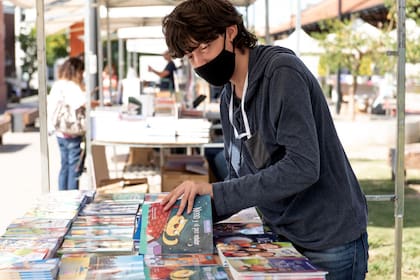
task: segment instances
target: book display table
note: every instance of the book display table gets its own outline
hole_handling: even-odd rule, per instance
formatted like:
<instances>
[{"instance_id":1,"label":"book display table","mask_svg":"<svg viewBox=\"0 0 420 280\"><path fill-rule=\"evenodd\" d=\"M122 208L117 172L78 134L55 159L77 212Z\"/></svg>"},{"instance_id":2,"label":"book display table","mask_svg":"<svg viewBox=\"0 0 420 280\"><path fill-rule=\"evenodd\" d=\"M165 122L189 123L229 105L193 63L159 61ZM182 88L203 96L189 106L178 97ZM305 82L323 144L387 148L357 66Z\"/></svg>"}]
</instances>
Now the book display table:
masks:
<instances>
[{"instance_id":1,"label":"book display table","mask_svg":"<svg viewBox=\"0 0 420 280\"><path fill-rule=\"evenodd\" d=\"M168 211L163 211L160 201L167 193L147 194L120 189L116 191L99 189L95 192L83 191L63 191L47 194L37 199L37 203L22 217L14 220L0 238L0 279L69 279L73 280L96 279L150 279L154 280L177 279L207 280L214 279L224 280L235 279L325 279L326 272L317 269L288 242L277 240L276 236L264 227L255 208L246 209L219 223L213 225L210 196L197 196L192 213L177 215L177 203Z\"/></svg>"}]
</instances>

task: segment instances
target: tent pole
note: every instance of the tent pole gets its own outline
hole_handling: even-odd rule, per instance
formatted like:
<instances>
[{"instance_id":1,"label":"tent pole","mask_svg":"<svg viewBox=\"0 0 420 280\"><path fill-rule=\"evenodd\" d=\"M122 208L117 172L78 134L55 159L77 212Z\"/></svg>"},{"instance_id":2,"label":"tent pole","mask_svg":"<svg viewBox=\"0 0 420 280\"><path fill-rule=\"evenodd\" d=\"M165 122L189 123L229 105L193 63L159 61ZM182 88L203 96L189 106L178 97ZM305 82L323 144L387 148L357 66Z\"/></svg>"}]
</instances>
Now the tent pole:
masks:
<instances>
[{"instance_id":1,"label":"tent pole","mask_svg":"<svg viewBox=\"0 0 420 280\"><path fill-rule=\"evenodd\" d=\"M49 163L48 140L47 115L47 97L46 54L46 50L44 16L44 0L37 0L36 3L37 18L36 16L37 36L37 50L38 72L38 103L39 111L41 154L41 193L47 193L50 191L50 176Z\"/></svg>"},{"instance_id":2,"label":"tent pole","mask_svg":"<svg viewBox=\"0 0 420 280\"><path fill-rule=\"evenodd\" d=\"M84 35L85 67L85 73L86 79L85 83L86 93L86 110L87 120L91 120L91 93L93 88L92 85L93 84L92 75L95 72L92 66L96 63L95 57L92 51L91 41L92 31L92 23L91 25L92 18L91 16L92 0L86 0L84 28ZM87 121L86 126L85 145L87 173L88 178L87 183L87 188L91 191L93 188L93 184L92 180L93 176L93 165L91 147L92 132L91 131L91 122Z\"/></svg>"},{"instance_id":3,"label":"tent pole","mask_svg":"<svg viewBox=\"0 0 420 280\"><path fill-rule=\"evenodd\" d=\"M402 264L402 250L403 228L404 206L404 194L405 178L404 170L405 142L405 64L406 48L405 43L406 37L405 22L406 18L405 11L405 0L398 0L397 7L398 18L397 25L397 45L398 60L397 71L397 145L396 150L397 162L396 171L395 190L397 198L395 202L395 258L394 265L395 279L400 280L401 278Z\"/></svg>"}]
</instances>

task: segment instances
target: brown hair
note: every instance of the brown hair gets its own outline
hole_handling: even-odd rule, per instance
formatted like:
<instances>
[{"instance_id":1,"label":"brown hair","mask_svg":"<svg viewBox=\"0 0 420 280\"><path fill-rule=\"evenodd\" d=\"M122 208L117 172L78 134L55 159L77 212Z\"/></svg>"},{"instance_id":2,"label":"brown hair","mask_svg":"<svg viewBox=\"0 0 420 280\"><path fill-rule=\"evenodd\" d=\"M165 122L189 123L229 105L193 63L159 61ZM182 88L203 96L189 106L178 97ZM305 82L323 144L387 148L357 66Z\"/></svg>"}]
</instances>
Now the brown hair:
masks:
<instances>
[{"instance_id":1,"label":"brown hair","mask_svg":"<svg viewBox=\"0 0 420 280\"><path fill-rule=\"evenodd\" d=\"M169 51L172 57L181 58L187 53L193 51L199 44L209 42L214 40L220 35L225 33L227 27L234 25L238 26L238 33L236 37L233 41L234 46L242 51L247 47L252 48L256 46L257 40L256 36L248 31L245 27L243 21L242 16L230 2L226 0L188 0L178 5L170 14L164 17L162 24L163 31Z\"/></svg>"},{"instance_id":2,"label":"brown hair","mask_svg":"<svg viewBox=\"0 0 420 280\"><path fill-rule=\"evenodd\" d=\"M63 64L60 68L59 71L59 78L62 79L73 81L79 85L82 86L83 75L84 67L84 63L80 58L76 57L69 57Z\"/></svg>"}]
</instances>

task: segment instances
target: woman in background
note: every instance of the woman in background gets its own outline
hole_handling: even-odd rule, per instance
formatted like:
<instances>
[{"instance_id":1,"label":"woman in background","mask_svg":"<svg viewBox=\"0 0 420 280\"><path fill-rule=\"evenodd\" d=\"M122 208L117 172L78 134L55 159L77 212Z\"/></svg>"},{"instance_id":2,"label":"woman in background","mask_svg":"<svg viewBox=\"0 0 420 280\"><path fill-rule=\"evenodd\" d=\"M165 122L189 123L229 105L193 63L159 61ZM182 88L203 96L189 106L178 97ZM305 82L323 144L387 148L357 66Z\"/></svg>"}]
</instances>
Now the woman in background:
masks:
<instances>
[{"instance_id":1,"label":"woman in background","mask_svg":"<svg viewBox=\"0 0 420 280\"><path fill-rule=\"evenodd\" d=\"M86 102L86 96L83 81L84 63L80 58L70 57L64 62L59 71L59 75L58 79L51 88L47 103L49 119L52 128L52 118L57 107L62 99L73 111L85 106ZM79 178L82 173L84 164L84 157L81 145L85 135L70 135L56 130L55 132L60 150L61 162L61 166L59 174L59 190L70 190L79 189Z\"/></svg>"}]
</instances>

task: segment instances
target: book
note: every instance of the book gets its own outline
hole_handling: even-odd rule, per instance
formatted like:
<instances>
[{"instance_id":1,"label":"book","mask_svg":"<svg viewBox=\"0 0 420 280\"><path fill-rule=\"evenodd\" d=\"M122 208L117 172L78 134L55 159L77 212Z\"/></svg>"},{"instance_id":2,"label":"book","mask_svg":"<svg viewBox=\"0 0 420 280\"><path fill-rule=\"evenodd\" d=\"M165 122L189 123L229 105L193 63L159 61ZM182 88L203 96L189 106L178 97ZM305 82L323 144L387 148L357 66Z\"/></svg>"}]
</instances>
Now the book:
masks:
<instances>
[{"instance_id":1,"label":"book","mask_svg":"<svg viewBox=\"0 0 420 280\"><path fill-rule=\"evenodd\" d=\"M193 211L188 215L185 210L182 215L176 215L180 202L180 198L169 211L164 211L160 202L150 203L146 203L142 205L141 234L140 238L139 251L142 254L160 255L163 254L189 253L213 253L212 214L210 196L206 195L196 197L194 202Z\"/></svg>"},{"instance_id":2,"label":"book","mask_svg":"<svg viewBox=\"0 0 420 280\"><path fill-rule=\"evenodd\" d=\"M249 257L227 258L229 269L234 279L308 279L308 277L319 279L324 279L327 272L319 270L309 262L309 260L301 258L290 258L282 257L268 258L257 256L253 257Z\"/></svg>"},{"instance_id":3,"label":"book","mask_svg":"<svg viewBox=\"0 0 420 280\"><path fill-rule=\"evenodd\" d=\"M210 265L219 265L218 261L215 255L211 254L169 254L165 255L144 255L144 261L145 265L149 267L156 266L187 266Z\"/></svg>"},{"instance_id":4,"label":"book","mask_svg":"<svg viewBox=\"0 0 420 280\"><path fill-rule=\"evenodd\" d=\"M247 235L260 234L264 234L264 228L262 224L260 223L218 223L213 225L213 229L214 235L218 236L229 235L243 234Z\"/></svg>"},{"instance_id":5,"label":"book","mask_svg":"<svg viewBox=\"0 0 420 280\"><path fill-rule=\"evenodd\" d=\"M184 279L193 280L228 280L230 279L227 272L223 266L213 265L215 266L209 266L204 265L200 266L166 266L146 267L145 270L146 279L155 280L167 280L171 279L178 280Z\"/></svg>"},{"instance_id":6,"label":"book","mask_svg":"<svg viewBox=\"0 0 420 280\"><path fill-rule=\"evenodd\" d=\"M306 259L306 257L297 251L293 245L289 242L275 242L277 241L258 243L260 242L243 242L245 241L236 242L233 240L230 242L220 243L216 244L216 246L221 263L226 266L227 264L227 258L236 257L242 257L259 256L267 258L283 257L292 258L299 258Z\"/></svg>"},{"instance_id":7,"label":"book","mask_svg":"<svg viewBox=\"0 0 420 280\"><path fill-rule=\"evenodd\" d=\"M45 259L49 252L47 248L38 249L40 248L5 248L0 251L0 269L7 268L16 263L26 261L40 260Z\"/></svg>"},{"instance_id":8,"label":"book","mask_svg":"<svg viewBox=\"0 0 420 280\"><path fill-rule=\"evenodd\" d=\"M60 255L72 253L97 253L104 254L108 253L113 254L119 254L124 255L129 254L133 254L133 242L132 238L123 237L111 237L99 239L92 238L90 239L69 239L67 236L56 253Z\"/></svg>"},{"instance_id":9,"label":"book","mask_svg":"<svg viewBox=\"0 0 420 280\"><path fill-rule=\"evenodd\" d=\"M146 279L144 275L143 259L143 255L127 255L121 256L117 255L113 256L100 256L89 254L74 254L70 255L66 255L62 256L58 279L61 280L73 280L104 279L111 280L115 279L134 280Z\"/></svg>"},{"instance_id":10,"label":"book","mask_svg":"<svg viewBox=\"0 0 420 280\"><path fill-rule=\"evenodd\" d=\"M136 217L135 215L93 215L89 216L79 216L73 221L72 225L72 229L81 227L92 226L134 226Z\"/></svg>"},{"instance_id":11,"label":"book","mask_svg":"<svg viewBox=\"0 0 420 280\"><path fill-rule=\"evenodd\" d=\"M263 224L262 220L255 207L251 207L242 210L234 214L228 218L224 220L218 222L217 224L226 223L258 223Z\"/></svg>"},{"instance_id":12,"label":"book","mask_svg":"<svg viewBox=\"0 0 420 280\"><path fill-rule=\"evenodd\" d=\"M59 258L49 258L51 259L36 260L32 260L21 262L14 263L6 268L0 269L0 279L16 280L21 279L49 279L54 280L57 276L59 264Z\"/></svg>"}]
</instances>

